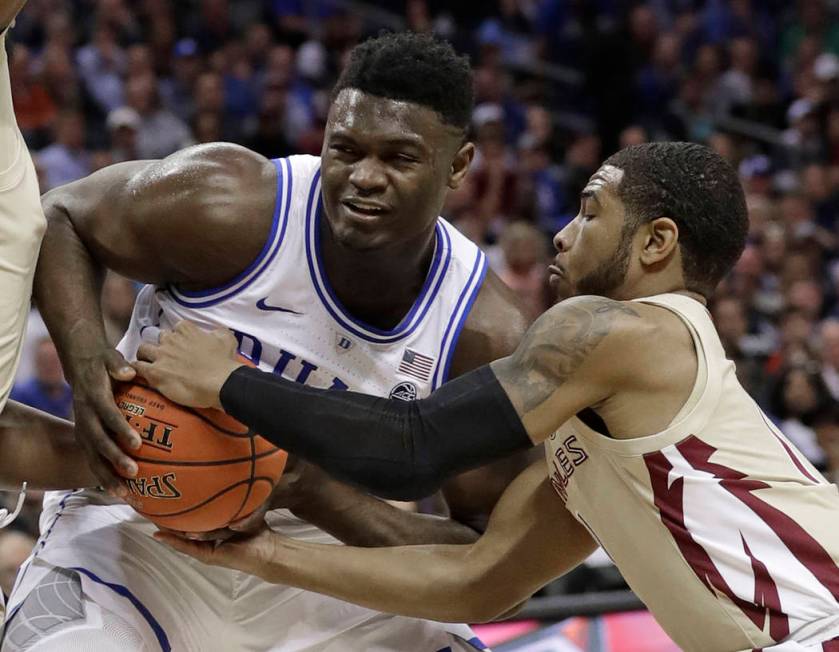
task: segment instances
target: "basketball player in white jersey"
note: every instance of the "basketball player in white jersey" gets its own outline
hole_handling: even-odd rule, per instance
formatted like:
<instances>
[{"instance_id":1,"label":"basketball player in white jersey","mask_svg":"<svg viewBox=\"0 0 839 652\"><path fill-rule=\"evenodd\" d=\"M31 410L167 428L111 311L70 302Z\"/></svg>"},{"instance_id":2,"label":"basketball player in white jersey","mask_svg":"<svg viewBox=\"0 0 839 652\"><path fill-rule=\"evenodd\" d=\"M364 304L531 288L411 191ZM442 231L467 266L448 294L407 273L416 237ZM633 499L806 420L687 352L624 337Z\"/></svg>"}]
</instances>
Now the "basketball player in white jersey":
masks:
<instances>
[{"instance_id":1,"label":"basketball player in white jersey","mask_svg":"<svg viewBox=\"0 0 839 652\"><path fill-rule=\"evenodd\" d=\"M447 191L462 183L475 149L464 137L472 108L471 71L449 46L420 35L398 34L379 38L357 47L337 86L321 157L298 156L272 161L230 143L190 148L163 160L121 163L46 194L43 201L49 223L36 282L36 295L74 389L77 430L103 484L115 491L123 486L111 463L130 476L135 463L120 450L140 441L114 406L109 377L128 380L136 347L183 319L234 329L242 351L262 369L298 382L340 392L349 388L409 400L427 395L447 380L512 351L527 324L509 292L487 268L483 253L438 216ZM34 554L20 572L10 603L2 651L140 650L436 651L482 647L468 627L390 616L294 588L276 586L239 572L209 568L151 539L156 527L102 492L48 494L41 522L42 535ZM404 512L306 466L291 473L273 505L293 508L268 513L269 526L304 540L380 545L471 541L504 488L523 466L514 460L452 481L443 489L453 518L442 519ZM130 326L117 352L107 347L98 303L97 276L103 265L149 284L138 297Z\"/></svg>"},{"instance_id":2,"label":"basketball player in white jersey","mask_svg":"<svg viewBox=\"0 0 839 652\"><path fill-rule=\"evenodd\" d=\"M173 399L190 404L220 406L282 446L382 494L405 498L429 489L446 475L545 440L548 459L525 471L502 496L481 539L473 544L370 549L329 547L294 541L266 531L250 541L222 544L218 549L161 535L176 548L201 559L393 613L444 620L486 621L493 618L582 561L600 543L673 640L687 652L839 650L839 493L770 422L738 382L704 304L742 252L748 227L744 197L735 171L710 148L688 143L658 143L630 147L609 158L584 188L579 215L554 238L558 252L551 276L578 295L559 304L537 319L514 354L452 381L428 398L406 405L351 393L334 396L243 368L232 357L236 342L224 331L208 333L186 323L140 352L142 373ZM338 430L343 437L327 442L322 433Z\"/></svg>"}]
</instances>

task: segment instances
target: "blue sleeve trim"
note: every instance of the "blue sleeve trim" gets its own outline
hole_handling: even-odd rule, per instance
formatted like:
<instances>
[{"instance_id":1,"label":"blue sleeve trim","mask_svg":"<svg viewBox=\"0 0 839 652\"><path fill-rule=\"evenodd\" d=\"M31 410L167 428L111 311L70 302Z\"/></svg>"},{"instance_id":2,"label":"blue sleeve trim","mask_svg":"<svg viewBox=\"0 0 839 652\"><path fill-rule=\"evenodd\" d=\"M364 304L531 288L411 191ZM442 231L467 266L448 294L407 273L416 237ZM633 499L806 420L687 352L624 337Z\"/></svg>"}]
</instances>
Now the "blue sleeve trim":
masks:
<instances>
[{"instance_id":1,"label":"blue sleeve trim","mask_svg":"<svg viewBox=\"0 0 839 652\"><path fill-rule=\"evenodd\" d=\"M487 263L485 254L478 248L474 267L458 299L443 336L438 361L438 367L435 373L432 390L437 388L448 380L453 357L461 331L470 313L472 307L482 287L487 271ZM464 310L460 309L465 300Z\"/></svg>"}]
</instances>

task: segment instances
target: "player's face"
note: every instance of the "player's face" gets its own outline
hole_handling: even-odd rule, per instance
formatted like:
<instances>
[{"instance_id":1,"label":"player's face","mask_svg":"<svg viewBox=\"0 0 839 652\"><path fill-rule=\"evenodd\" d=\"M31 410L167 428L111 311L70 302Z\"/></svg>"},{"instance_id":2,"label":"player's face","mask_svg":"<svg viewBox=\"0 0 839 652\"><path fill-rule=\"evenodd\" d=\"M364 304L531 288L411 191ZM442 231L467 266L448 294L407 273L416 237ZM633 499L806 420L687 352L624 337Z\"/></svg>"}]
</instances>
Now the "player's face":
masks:
<instances>
[{"instance_id":1,"label":"player's face","mask_svg":"<svg viewBox=\"0 0 839 652\"><path fill-rule=\"evenodd\" d=\"M591 178L581 194L580 211L573 221L555 236L554 243L558 252L554 264L550 269L552 285L563 288L566 294L580 295L587 294L604 296L617 299L622 298L620 290L625 281L631 258L633 242L633 232L627 231L624 206L617 194L617 188L623 176L622 170L612 166L602 166Z\"/></svg>"},{"instance_id":2,"label":"player's face","mask_svg":"<svg viewBox=\"0 0 839 652\"><path fill-rule=\"evenodd\" d=\"M463 144L460 131L445 124L434 111L411 103L376 97L354 89L344 89L331 107L322 150L322 194L325 213L336 240L353 249L374 249L412 241L432 230L448 189L457 187L466 173L474 151L472 144Z\"/></svg>"}]
</instances>

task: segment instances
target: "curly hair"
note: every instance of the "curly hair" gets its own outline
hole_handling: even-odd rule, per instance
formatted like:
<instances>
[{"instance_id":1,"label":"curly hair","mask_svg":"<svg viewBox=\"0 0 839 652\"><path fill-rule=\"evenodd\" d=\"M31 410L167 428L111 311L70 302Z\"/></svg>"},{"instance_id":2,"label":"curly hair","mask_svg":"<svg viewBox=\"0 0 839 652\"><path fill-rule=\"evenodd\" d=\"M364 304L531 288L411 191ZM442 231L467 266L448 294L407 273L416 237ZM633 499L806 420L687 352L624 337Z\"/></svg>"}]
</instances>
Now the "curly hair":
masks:
<instances>
[{"instance_id":1,"label":"curly hair","mask_svg":"<svg viewBox=\"0 0 839 652\"><path fill-rule=\"evenodd\" d=\"M685 280L689 289L708 296L738 260L744 249L748 230L748 217L744 193L737 174L731 165L712 149L699 144L683 142L656 142L627 147L608 158L604 163L623 169L624 176L618 188L618 195L626 207L628 224L635 227L660 217L670 217L679 228L679 240L683 261Z\"/></svg>"},{"instance_id":2,"label":"curly hair","mask_svg":"<svg viewBox=\"0 0 839 652\"><path fill-rule=\"evenodd\" d=\"M468 58L457 54L449 43L427 35L410 32L384 34L361 43L351 51L349 61L333 89L333 101L343 89L351 88L376 96L395 100L411 102L434 110L445 123L466 131L470 122L474 100L472 73Z\"/></svg>"}]
</instances>

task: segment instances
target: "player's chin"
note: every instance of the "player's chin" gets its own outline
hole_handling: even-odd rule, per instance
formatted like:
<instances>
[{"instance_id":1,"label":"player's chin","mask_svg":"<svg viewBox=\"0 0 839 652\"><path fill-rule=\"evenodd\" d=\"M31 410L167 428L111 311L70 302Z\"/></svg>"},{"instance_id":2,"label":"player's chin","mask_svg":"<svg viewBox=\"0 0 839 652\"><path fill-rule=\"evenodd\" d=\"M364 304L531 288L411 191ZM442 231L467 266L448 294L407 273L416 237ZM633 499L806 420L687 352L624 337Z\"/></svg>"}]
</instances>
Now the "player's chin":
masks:
<instances>
[{"instance_id":1,"label":"player's chin","mask_svg":"<svg viewBox=\"0 0 839 652\"><path fill-rule=\"evenodd\" d=\"M349 221L333 226L333 232L336 239L341 245L349 249L360 251L369 250L375 250L387 246L392 240L385 220L375 219L360 223Z\"/></svg>"}]
</instances>

